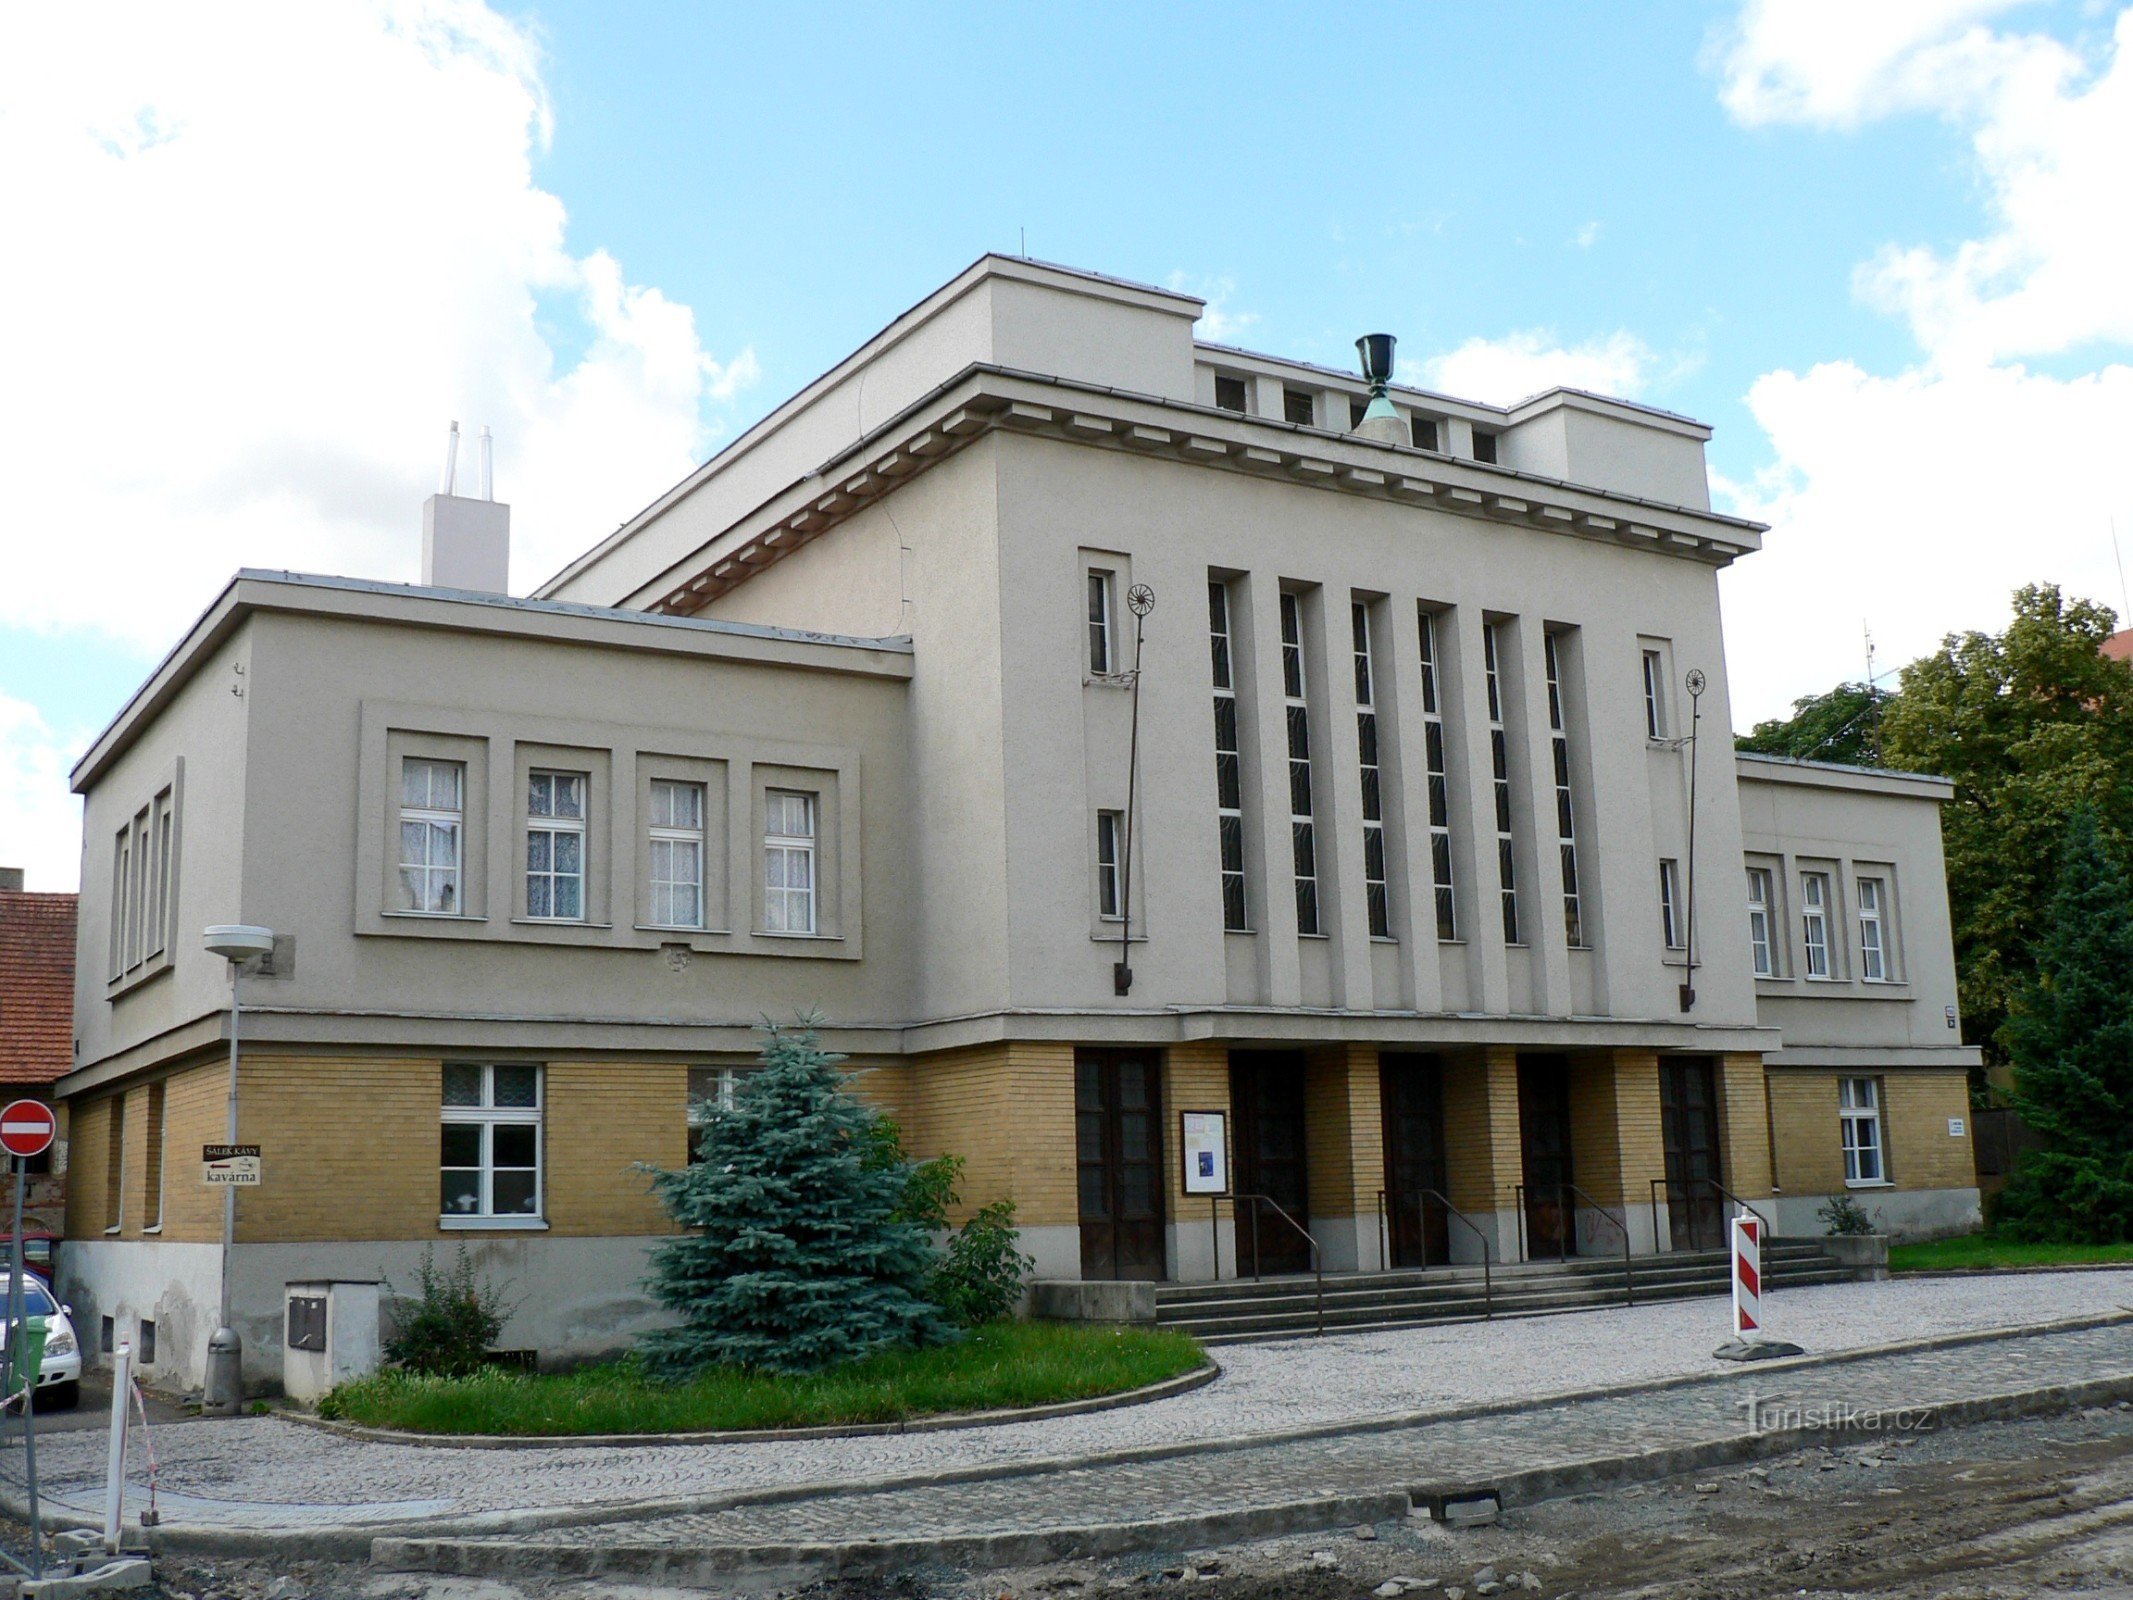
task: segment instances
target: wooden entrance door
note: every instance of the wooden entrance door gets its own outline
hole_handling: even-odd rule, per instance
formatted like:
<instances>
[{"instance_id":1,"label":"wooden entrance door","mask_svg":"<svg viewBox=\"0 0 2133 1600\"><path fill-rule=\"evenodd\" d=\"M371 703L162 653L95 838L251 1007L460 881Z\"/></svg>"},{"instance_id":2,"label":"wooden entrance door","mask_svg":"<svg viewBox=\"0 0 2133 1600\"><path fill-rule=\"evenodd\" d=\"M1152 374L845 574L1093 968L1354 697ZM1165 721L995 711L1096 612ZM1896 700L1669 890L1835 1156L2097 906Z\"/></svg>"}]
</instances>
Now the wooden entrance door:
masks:
<instances>
[{"instance_id":1,"label":"wooden entrance door","mask_svg":"<svg viewBox=\"0 0 2133 1600\"><path fill-rule=\"evenodd\" d=\"M1381 1098L1391 1267L1413 1268L1449 1262L1449 1219L1437 1195L1450 1192L1444 1133L1442 1067L1434 1055L1388 1054L1381 1057Z\"/></svg>"},{"instance_id":2,"label":"wooden entrance door","mask_svg":"<svg viewBox=\"0 0 2133 1600\"><path fill-rule=\"evenodd\" d=\"M1564 1257L1577 1252L1574 1198L1564 1186L1572 1182L1568 1060L1563 1056L1520 1056L1519 1087L1527 1258Z\"/></svg>"},{"instance_id":3,"label":"wooden entrance door","mask_svg":"<svg viewBox=\"0 0 2133 1600\"><path fill-rule=\"evenodd\" d=\"M1304 1060L1297 1052L1232 1052L1230 1059L1231 1105L1236 1124L1233 1187L1238 1195L1262 1194L1282 1208L1302 1229L1310 1226L1305 1127ZM1310 1249L1305 1237L1264 1207L1240 1201L1236 1207L1237 1257L1240 1271L1252 1271L1253 1212L1257 1210L1258 1271L1273 1273L1309 1271Z\"/></svg>"},{"instance_id":4,"label":"wooden entrance door","mask_svg":"<svg viewBox=\"0 0 2133 1600\"><path fill-rule=\"evenodd\" d=\"M1660 1062L1661 1106L1668 1215L1672 1249L1681 1250L1719 1249L1725 1245L1724 1205L1715 1183L1722 1180L1719 1157L1714 1065L1706 1058Z\"/></svg>"},{"instance_id":5,"label":"wooden entrance door","mask_svg":"<svg viewBox=\"0 0 2133 1600\"><path fill-rule=\"evenodd\" d=\"M1165 1272L1158 1059L1153 1053L1124 1050L1078 1050L1075 1057L1079 1199L1082 1273L1085 1279L1162 1280Z\"/></svg>"}]
</instances>

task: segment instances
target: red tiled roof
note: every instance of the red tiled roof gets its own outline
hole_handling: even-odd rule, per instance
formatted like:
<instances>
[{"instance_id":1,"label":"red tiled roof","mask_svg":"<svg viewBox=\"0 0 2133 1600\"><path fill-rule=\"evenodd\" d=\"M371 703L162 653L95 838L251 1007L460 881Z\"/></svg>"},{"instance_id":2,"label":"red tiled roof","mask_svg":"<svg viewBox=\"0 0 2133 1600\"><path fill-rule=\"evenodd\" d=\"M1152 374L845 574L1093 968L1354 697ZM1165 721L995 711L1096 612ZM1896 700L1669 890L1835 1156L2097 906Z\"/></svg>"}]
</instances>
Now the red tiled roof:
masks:
<instances>
[{"instance_id":1,"label":"red tiled roof","mask_svg":"<svg viewBox=\"0 0 2133 1600\"><path fill-rule=\"evenodd\" d=\"M2123 660L2133 659L2133 628L2115 634L2105 641L2101 648L2104 655L2112 659Z\"/></svg>"},{"instance_id":2,"label":"red tiled roof","mask_svg":"<svg viewBox=\"0 0 2133 1600\"><path fill-rule=\"evenodd\" d=\"M74 894L0 890L0 1083L48 1084L71 1069L73 1050L72 1016L77 898Z\"/></svg>"}]
</instances>

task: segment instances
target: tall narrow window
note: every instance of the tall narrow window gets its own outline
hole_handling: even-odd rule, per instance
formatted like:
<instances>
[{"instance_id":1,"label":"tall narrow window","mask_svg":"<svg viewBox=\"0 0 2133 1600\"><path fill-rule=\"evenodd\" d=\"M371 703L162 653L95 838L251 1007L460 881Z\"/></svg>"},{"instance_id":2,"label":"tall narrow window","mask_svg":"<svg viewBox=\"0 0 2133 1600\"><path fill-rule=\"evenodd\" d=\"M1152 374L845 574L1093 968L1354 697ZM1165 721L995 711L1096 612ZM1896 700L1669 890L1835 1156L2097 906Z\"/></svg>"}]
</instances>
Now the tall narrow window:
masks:
<instances>
[{"instance_id":1,"label":"tall narrow window","mask_svg":"<svg viewBox=\"0 0 2133 1600\"><path fill-rule=\"evenodd\" d=\"M123 1220L125 1121L126 1094L121 1092L112 1096L107 1102L110 1108L107 1129L104 1211L106 1234L120 1231Z\"/></svg>"},{"instance_id":2,"label":"tall narrow window","mask_svg":"<svg viewBox=\"0 0 2133 1600\"><path fill-rule=\"evenodd\" d=\"M144 1231L158 1231L162 1226L165 1142L165 1083L157 1082L148 1086L146 1099L144 1181Z\"/></svg>"},{"instance_id":3,"label":"tall narrow window","mask_svg":"<svg viewBox=\"0 0 2133 1600\"><path fill-rule=\"evenodd\" d=\"M1224 929L1231 932L1249 930L1240 741L1227 585L1220 581L1209 581L1210 642L1216 761L1219 845Z\"/></svg>"},{"instance_id":4,"label":"tall narrow window","mask_svg":"<svg viewBox=\"0 0 2133 1600\"><path fill-rule=\"evenodd\" d=\"M528 774L526 900L528 918L576 922L584 918L587 775L536 770Z\"/></svg>"},{"instance_id":5,"label":"tall narrow window","mask_svg":"<svg viewBox=\"0 0 2133 1600\"><path fill-rule=\"evenodd\" d=\"M1087 574L1087 623L1089 672L1098 677L1114 671L1113 606L1114 574L1108 570L1092 569Z\"/></svg>"},{"instance_id":6,"label":"tall narrow window","mask_svg":"<svg viewBox=\"0 0 2133 1600\"><path fill-rule=\"evenodd\" d=\"M160 953L167 943L171 893L173 885L174 811L174 792L166 789L156 798L154 831L155 873L150 908L150 920L146 944L149 955Z\"/></svg>"},{"instance_id":7,"label":"tall narrow window","mask_svg":"<svg viewBox=\"0 0 2133 1600\"><path fill-rule=\"evenodd\" d=\"M771 790L765 797L765 929L773 933L810 934L817 932L817 808L814 794Z\"/></svg>"},{"instance_id":8,"label":"tall narrow window","mask_svg":"<svg viewBox=\"0 0 2133 1600\"><path fill-rule=\"evenodd\" d=\"M115 979L124 975L128 969L127 947L132 855L132 828L130 823L117 831L114 848L113 885L111 904L111 976Z\"/></svg>"},{"instance_id":9,"label":"tall narrow window","mask_svg":"<svg viewBox=\"0 0 2133 1600\"><path fill-rule=\"evenodd\" d=\"M1759 978L1776 976L1771 930L1771 908L1774 878L1768 869L1751 867L1747 871L1747 884L1752 970Z\"/></svg>"},{"instance_id":10,"label":"tall narrow window","mask_svg":"<svg viewBox=\"0 0 2133 1600\"><path fill-rule=\"evenodd\" d=\"M1281 654L1286 710L1286 729L1291 801L1294 881L1298 934L1320 934L1320 902L1315 841L1315 819L1310 748L1310 722L1307 701L1299 597L1286 591L1280 595Z\"/></svg>"},{"instance_id":11,"label":"tall narrow window","mask_svg":"<svg viewBox=\"0 0 2133 1600\"><path fill-rule=\"evenodd\" d=\"M1387 859L1377 713L1375 709L1370 613L1366 603L1352 602L1351 611L1363 822L1363 860L1367 925L1372 938L1391 937Z\"/></svg>"},{"instance_id":12,"label":"tall narrow window","mask_svg":"<svg viewBox=\"0 0 2133 1600\"><path fill-rule=\"evenodd\" d=\"M1847 1185L1877 1185L1887 1182L1878 1080L1868 1077L1840 1078L1840 1122Z\"/></svg>"},{"instance_id":13,"label":"tall narrow window","mask_svg":"<svg viewBox=\"0 0 2133 1600\"><path fill-rule=\"evenodd\" d=\"M701 783L654 779L650 783L649 849L650 861L650 921L661 927L696 928L703 926L704 815L705 791Z\"/></svg>"},{"instance_id":14,"label":"tall narrow window","mask_svg":"<svg viewBox=\"0 0 2133 1600\"><path fill-rule=\"evenodd\" d=\"M1678 860L1667 858L1659 862L1659 889L1664 945L1669 950L1685 949L1686 941L1683 924Z\"/></svg>"},{"instance_id":15,"label":"tall narrow window","mask_svg":"<svg viewBox=\"0 0 2133 1600\"><path fill-rule=\"evenodd\" d=\"M1884 914L1885 889L1883 880L1875 877L1860 877L1857 886L1858 891L1861 959L1860 974L1863 981L1883 982L1889 977L1885 935Z\"/></svg>"},{"instance_id":16,"label":"tall narrow window","mask_svg":"<svg viewBox=\"0 0 2133 1600\"><path fill-rule=\"evenodd\" d=\"M1419 642L1428 817L1438 939L1451 940L1458 938L1454 887L1447 759L1447 738L1443 721L1434 614L1424 608L1419 615Z\"/></svg>"},{"instance_id":17,"label":"tall narrow window","mask_svg":"<svg viewBox=\"0 0 2133 1600\"><path fill-rule=\"evenodd\" d=\"M1102 810L1097 813L1096 848L1097 892L1099 915L1104 922L1122 920L1124 903L1121 875L1124 824L1123 813L1113 810Z\"/></svg>"},{"instance_id":18,"label":"tall narrow window","mask_svg":"<svg viewBox=\"0 0 2133 1600\"><path fill-rule=\"evenodd\" d=\"M1489 718L1495 819L1503 933L1507 944L1521 944L1515 865L1512 795L1508 757L1508 739L1499 666L1499 640L1502 624L1490 623L1483 627L1487 705Z\"/></svg>"},{"instance_id":19,"label":"tall narrow window","mask_svg":"<svg viewBox=\"0 0 2133 1600\"><path fill-rule=\"evenodd\" d=\"M542 1205L541 1162L541 1068L536 1065L447 1063L442 1068L442 1119L440 1157L440 1219L447 1225L478 1225L503 1219L539 1217Z\"/></svg>"},{"instance_id":20,"label":"tall narrow window","mask_svg":"<svg viewBox=\"0 0 2133 1600\"><path fill-rule=\"evenodd\" d=\"M1663 661L1660 651L1646 649L1642 653L1643 695L1648 737L1655 740L1667 737L1667 725Z\"/></svg>"},{"instance_id":21,"label":"tall narrow window","mask_svg":"<svg viewBox=\"0 0 2133 1600\"><path fill-rule=\"evenodd\" d=\"M400 821L402 910L454 916L464 910L461 891L464 837L465 771L463 763L410 757L403 761Z\"/></svg>"},{"instance_id":22,"label":"tall narrow window","mask_svg":"<svg viewBox=\"0 0 2133 1600\"><path fill-rule=\"evenodd\" d=\"M1546 634L1544 646L1566 935L1569 946L1576 949L1585 945L1569 751L1557 635Z\"/></svg>"},{"instance_id":23,"label":"tall narrow window","mask_svg":"<svg viewBox=\"0 0 2133 1600\"><path fill-rule=\"evenodd\" d=\"M1825 979L1831 976L1829 941L1829 879L1825 873L1809 872L1801 876L1801 900L1806 963L1805 976L1814 979Z\"/></svg>"}]
</instances>

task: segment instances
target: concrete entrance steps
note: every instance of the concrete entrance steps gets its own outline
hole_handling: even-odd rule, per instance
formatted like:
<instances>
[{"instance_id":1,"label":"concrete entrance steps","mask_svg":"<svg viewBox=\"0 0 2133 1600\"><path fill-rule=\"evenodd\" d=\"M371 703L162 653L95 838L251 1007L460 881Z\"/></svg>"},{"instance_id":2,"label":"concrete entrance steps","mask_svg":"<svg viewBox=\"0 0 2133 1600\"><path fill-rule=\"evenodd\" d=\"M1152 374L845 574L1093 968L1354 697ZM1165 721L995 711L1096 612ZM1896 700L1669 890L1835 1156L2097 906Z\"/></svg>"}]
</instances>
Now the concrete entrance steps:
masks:
<instances>
[{"instance_id":1,"label":"concrete entrance steps","mask_svg":"<svg viewBox=\"0 0 2133 1600\"><path fill-rule=\"evenodd\" d=\"M1309 1275L1156 1286L1156 1321L1212 1344L1309 1336L1320 1327L1316 1283ZM1357 1332L1430 1323L1479 1320L1485 1313L1483 1273L1479 1265L1327 1276L1324 1294L1325 1331ZM1498 1318L1625 1305L1629 1300L1621 1256L1501 1265L1493 1273L1493 1314ZM1731 1285L1728 1253L1724 1250L1640 1255L1631 1264L1636 1303L1727 1293ZM1850 1281L1856 1274L1829 1255L1817 1239L1771 1238L1763 1248L1767 1287Z\"/></svg>"}]
</instances>

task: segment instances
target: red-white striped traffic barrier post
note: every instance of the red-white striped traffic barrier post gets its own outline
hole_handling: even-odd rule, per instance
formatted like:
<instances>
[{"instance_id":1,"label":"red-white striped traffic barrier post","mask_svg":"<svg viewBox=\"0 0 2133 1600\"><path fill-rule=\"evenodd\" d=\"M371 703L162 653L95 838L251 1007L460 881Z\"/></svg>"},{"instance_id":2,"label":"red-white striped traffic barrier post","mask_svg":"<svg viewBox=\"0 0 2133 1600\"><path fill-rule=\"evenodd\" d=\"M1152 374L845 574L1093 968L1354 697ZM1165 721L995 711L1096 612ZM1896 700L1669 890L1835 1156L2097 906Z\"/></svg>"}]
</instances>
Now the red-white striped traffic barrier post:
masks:
<instances>
[{"instance_id":1,"label":"red-white striped traffic barrier post","mask_svg":"<svg viewBox=\"0 0 2133 1600\"><path fill-rule=\"evenodd\" d=\"M1755 1215L1745 1214L1734 1217L1731 1230L1733 1324L1736 1338L1746 1340L1760 1335L1762 1327L1760 1309L1762 1278L1760 1257L1761 1221Z\"/></svg>"}]
</instances>

